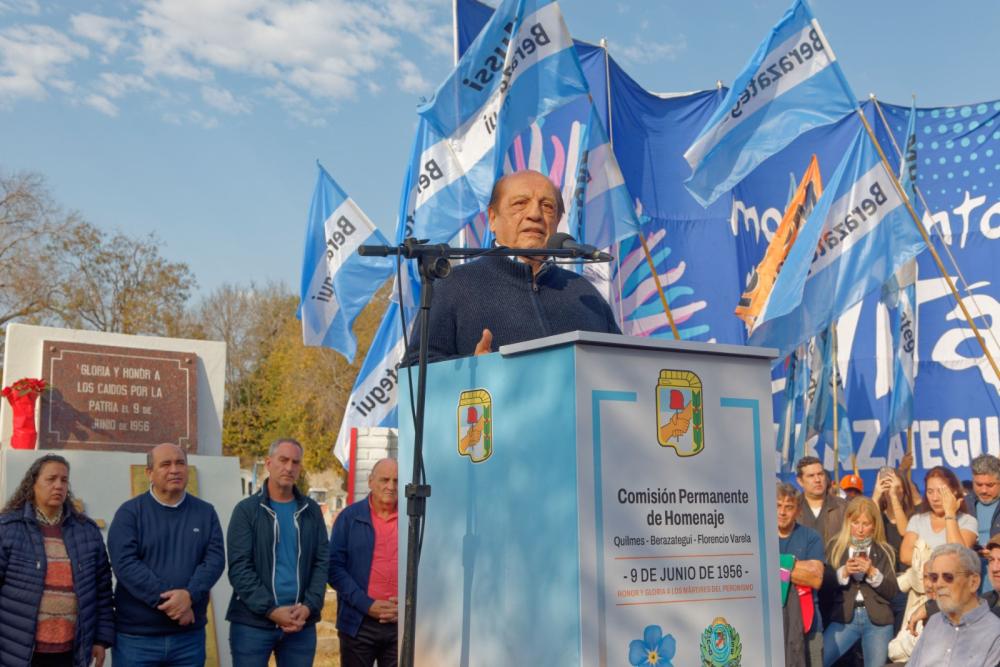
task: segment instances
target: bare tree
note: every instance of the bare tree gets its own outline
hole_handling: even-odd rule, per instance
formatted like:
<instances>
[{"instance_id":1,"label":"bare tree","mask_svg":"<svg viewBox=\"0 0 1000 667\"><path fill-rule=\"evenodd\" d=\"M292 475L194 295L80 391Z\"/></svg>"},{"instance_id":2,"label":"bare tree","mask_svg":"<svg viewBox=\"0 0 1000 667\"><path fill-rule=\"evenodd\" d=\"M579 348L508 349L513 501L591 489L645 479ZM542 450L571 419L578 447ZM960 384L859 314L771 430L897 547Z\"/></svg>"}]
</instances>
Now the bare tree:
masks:
<instances>
[{"instance_id":1,"label":"bare tree","mask_svg":"<svg viewBox=\"0 0 1000 667\"><path fill-rule=\"evenodd\" d=\"M186 263L168 261L160 253L161 243L154 234L139 239L118 232L112 236L88 223L79 222L52 240L49 247L58 262L59 284L50 307L65 326L120 333L177 336L182 332L185 305L196 282Z\"/></svg>"},{"instance_id":2,"label":"bare tree","mask_svg":"<svg viewBox=\"0 0 1000 667\"><path fill-rule=\"evenodd\" d=\"M204 297L190 313L187 336L226 342L227 348L226 388L226 410L236 407L238 400L238 387L246 380L265 356L279 329L295 305L294 296L281 283L268 283L260 287L252 282L248 285L223 284Z\"/></svg>"},{"instance_id":3,"label":"bare tree","mask_svg":"<svg viewBox=\"0 0 1000 667\"><path fill-rule=\"evenodd\" d=\"M41 176L31 173L19 173L7 174L0 172L0 327L13 320L41 316L48 308L57 283L54 259L47 250L50 240L79 222L76 215L63 213L54 202Z\"/></svg>"}]
</instances>

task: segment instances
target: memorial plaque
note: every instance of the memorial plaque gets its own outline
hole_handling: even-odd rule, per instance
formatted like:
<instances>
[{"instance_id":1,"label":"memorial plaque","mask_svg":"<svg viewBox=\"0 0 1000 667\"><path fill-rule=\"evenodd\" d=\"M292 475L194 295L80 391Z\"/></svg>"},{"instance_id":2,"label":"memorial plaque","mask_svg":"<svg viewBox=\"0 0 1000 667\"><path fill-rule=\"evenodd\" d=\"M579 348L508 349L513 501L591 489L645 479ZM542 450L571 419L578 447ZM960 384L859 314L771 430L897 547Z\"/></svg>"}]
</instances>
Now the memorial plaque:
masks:
<instances>
[{"instance_id":1,"label":"memorial plaque","mask_svg":"<svg viewBox=\"0 0 1000 667\"><path fill-rule=\"evenodd\" d=\"M97 345L60 341L43 341L43 376L52 389L42 395L39 428L39 449L76 449L145 451L163 442L176 443L190 453L197 453L197 355L192 353Z\"/></svg>"}]
</instances>

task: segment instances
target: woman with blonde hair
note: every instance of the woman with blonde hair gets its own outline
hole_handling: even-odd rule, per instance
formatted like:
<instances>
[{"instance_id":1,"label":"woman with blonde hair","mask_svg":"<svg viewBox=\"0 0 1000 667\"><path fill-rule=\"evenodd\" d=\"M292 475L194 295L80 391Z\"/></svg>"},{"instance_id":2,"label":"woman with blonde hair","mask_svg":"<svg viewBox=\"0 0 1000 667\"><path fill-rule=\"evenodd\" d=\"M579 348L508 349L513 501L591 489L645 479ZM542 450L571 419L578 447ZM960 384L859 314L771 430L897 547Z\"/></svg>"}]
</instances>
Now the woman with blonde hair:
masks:
<instances>
[{"instance_id":1,"label":"woman with blonde hair","mask_svg":"<svg viewBox=\"0 0 1000 667\"><path fill-rule=\"evenodd\" d=\"M824 631L824 667L829 667L861 640L865 667L882 667L887 661L888 642L893 638L893 614L889 602L899 592L895 576L895 555L886 540L881 510L871 499L859 495L848 504L843 524L837 537L827 544L827 563L836 570L837 587L833 591L828 625Z\"/></svg>"}]
</instances>

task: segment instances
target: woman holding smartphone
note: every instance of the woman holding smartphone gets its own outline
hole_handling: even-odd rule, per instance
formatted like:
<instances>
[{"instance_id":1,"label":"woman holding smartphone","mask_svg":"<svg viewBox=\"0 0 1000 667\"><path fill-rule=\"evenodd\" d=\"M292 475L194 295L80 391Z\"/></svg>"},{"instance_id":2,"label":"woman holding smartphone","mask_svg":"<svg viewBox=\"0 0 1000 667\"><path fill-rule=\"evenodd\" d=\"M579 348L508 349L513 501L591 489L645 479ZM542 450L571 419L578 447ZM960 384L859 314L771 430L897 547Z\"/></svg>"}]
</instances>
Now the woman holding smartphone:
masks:
<instances>
[{"instance_id":1,"label":"woman holding smartphone","mask_svg":"<svg viewBox=\"0 0 1000 667\"><path fill-rule=\"evenodd\" d=\"M882 667L887 661L888 645L893 637L893 614L889 601L899 592L896 581L893 551L886 541L884 527L878 506L870 499L860 495L848 504L843 525L838 536L827 545L827 561L836 571L837 586L834 590L828 624L824 632L824 667L829 667L861 640L865 667Z\"/></svg>"},{"instance_id":2,"label":"woman holding smartphone","mask_svg":"<svg viewBox=\"0 0 1000 667\"><path fill-rule=\"evenodd\" d=\"M883 467L878 474L872 499L878 506L882 513L886 536L886 540L893 550L898 559L903 537L907 531L909 519L914 513L915 505L911 489L902 479L895 469L888 467Z\"/></svg>"},{"instance_id":3,"label":"woman holding smartphone","mask_svg":"<svg viewBox=\"0 0 1000 667\"><path fill-rule=\"evenodd\" d=\"M903 536L907 531L909 519L914 514L915 506L911 485L905 481L896 469L886 466L879 470L872 499L881 509L887 544L892 548L895 559L897 581L907 568L900 559ZM894 614L894 635L899 633L907 607L908 593L900 591L890 603Z\"/></svg>"},{"instance_id":4,"label":"woman holding smartphone","mask_svg":"<svg viewBox=\"0 0 1000 667\"><path fill-rule=\"evenodd\" d=\"M978 525L976 519L968 513L963 497L961 485L953 472L942 466L931 468L925 475L925 493L922 507L928 511L916 514L910 518L901 544L899 557L904 564L909 565L912 561L914 546L920 537L930 549L948 543L960 544L971 548L978 536Z\"/></svg>"}]
</instances>

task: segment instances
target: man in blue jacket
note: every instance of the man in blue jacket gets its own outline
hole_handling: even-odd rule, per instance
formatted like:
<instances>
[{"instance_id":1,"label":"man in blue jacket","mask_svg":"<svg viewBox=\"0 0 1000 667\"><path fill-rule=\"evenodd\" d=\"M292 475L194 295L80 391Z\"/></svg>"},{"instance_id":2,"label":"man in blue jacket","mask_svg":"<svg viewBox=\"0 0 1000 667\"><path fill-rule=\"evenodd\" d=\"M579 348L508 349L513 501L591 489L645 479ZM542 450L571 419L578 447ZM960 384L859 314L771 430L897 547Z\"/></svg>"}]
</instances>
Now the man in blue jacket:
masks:
<instances>
[{"instance_id":1,"label":"man in blue jacket","mask_svg":"<svg viewBox=\"0 0 1000 667\"><path fill-rule=\"evenodd\" d=\"M108 543L112 566L117 580L115 594L117 638L113 648L113 664L133 667L203 667L205 659L205 629L210 591L223 572L225 564L223 537L218 517L212 505L186 493L188 471L186 453L175 444L160 444L147 453L146 472L151 490L121 504L109 528Z\"/></svg>"},{"instance_id":2,"label":"man in blue jacket","mask_svg":"<svg viewBox=\"0 0 1000 667\"><path fill-rule=\"evenodd\" d=\"M370 495L342 511L335 522L330 539L329 581L338 593L337 627L341 645L341 667L372 667L376 662L381 667L395 667L397 663L398 573L397 506L398 470L396 460L384 459L377 462L369 477Z\"/></svg>"},{"instance_id":3,"label":"man in blue jacket","mask_svg":"<svg viewBox=\"0 0 1000 667\"><path fill-rule=\"evenodd\" d=\"M230 623L230 645L235 667L266 667L273 652L279 667L307 667L312 666L317 643L315 624L319 620L325 597L328 553L326 527L319 505L296 488L302 465L303 447L294 439L282 438L271 444L265 465L269 475L258 492L240 502L234 510L227 532L229 576L233 591L226 618Z\"/></svg>"}]
</instances>

